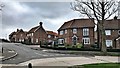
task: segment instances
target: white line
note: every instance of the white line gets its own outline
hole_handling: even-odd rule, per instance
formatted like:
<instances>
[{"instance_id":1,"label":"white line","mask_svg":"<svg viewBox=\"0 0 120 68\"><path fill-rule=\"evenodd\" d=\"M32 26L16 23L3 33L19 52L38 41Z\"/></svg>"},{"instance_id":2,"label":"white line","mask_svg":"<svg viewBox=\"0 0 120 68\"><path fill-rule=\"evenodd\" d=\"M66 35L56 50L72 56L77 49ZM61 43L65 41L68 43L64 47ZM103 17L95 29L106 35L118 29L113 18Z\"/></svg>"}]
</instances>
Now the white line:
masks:
<instances>
[{"instance_id":1,"label":"white line","mask_svg":"<svg viewBox=\"0 0 120 68\"><path fill-rule=\"evenodd\" d=\"M35 54L39 55L43 55L44 54L40 54L35 52Z\"/></svg>"}]
</instances>

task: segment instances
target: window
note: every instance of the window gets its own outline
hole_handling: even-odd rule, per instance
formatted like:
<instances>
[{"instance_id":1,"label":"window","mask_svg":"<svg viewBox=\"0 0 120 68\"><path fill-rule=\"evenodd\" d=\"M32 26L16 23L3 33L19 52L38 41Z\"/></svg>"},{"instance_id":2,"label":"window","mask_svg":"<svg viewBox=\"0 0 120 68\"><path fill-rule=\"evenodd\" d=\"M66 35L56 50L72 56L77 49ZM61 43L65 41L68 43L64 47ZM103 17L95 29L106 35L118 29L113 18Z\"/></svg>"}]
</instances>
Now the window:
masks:
<instances>
[{"instance_id":1,"label":"window","mask_svg":"<svg viewBox=\"0 0 120 68\"><path fill-rule=\"evenodd\" d=\"M65 34L67 34L67 30L65 30Z\"/></svg>"},{"instance_id":2,"label":"window","mask_svg":"<svg viewBox=\"0 0 120 68\"><path fill-rule=\"evenodd\" d=\"M90 38L83 38L84 45L85 44L90 44Z\"/></svg>"},{"instance_id":3,"label":"window","mask_svg":"<svg viewBox=\"0 0 120 68\"><path fill-rule=\"evenodd\" d=\"M67 43L67 38L65 38L65 43Z\"/></svg>"},{"instance_id":4,"label":"window","mask_svg":"<svg viewBox=\"0 0 120 68\"><path fill-rule=\"evenodd\" d=\"M33 33L31 33L31 36L33 36Z\"/></svg>"},{"instance_id":5,"label":"window","mask_svg":"<svg viewBox=\"0 0 120 68\"><path fill-rule=\"evenodd\" d=\"M83 36L88 36L89 34L89 29L88 28L84 28L83 31Z\"/></svg>"},{"instance_id":6,"label":"window","mask_svg":"<svg viewBox=\"0 0 120 68\"><path fill-rule=\"evenodd\" d=\"M23 34L20 35L23 36Z\"/></svg>"},{"instance_id":7,"label":"window","mask_svg":"<svg viewBox=\"0 0 120 68\"><path fill-rule=\"evenodd\" d=\"M31 38L31 42L33 43L33 38Z\"/></svg>"},{"instance_id":8,"label":"window","mask_svg":"<svg viewBox=\"0 0 120 68\"><path fill-rule=\"evenodd\" d=\"M118 30L118 35L120 35L120 30Z\"/></svg>"},{"instance_id":9,"label":"window","mask_svg":"<svg viewBox=\"0 0 120 68\"><path fill-rule=\"evenodd\" d=\"M22 42L24 42L24 39L22 39Z\"/></svg>"},{"instance_id":10,"label":"window","mask_svg":"<svg viewBox=\"0 0 120 68\"><path fill-rule=\"evenodd\" d=\"M111 35L111 30L105 30L105 34L107 35Z\"/></svg>"},{"instance_id":11,"label":"window","mask_svg":"<svg viewBox=\"0 0 120 68\"><path fill-rule=\"evenodd\" d=\"M64 30L60 31L60 35L63 35L63 31Z\"/></svg>"},{"instance_id":12,"label":"window","mask_svg":"<svg viewBox=\"0 0 120 68\"><path fill-rule=\"evenodd\" d=\"M106 40L106 46L108 47L112 46L112 40Z\"/></svg>"},{"instance_id":13,"label":"window","mask_svg":"<svg viewBox=\"0 0 120 68\"><path fill-rule=\"evenodd\" d=\"M58 42L60 44L64 44L64 39L59 39Z\"/></svg>"},{"instance_id":14,"label":"window","mask_svg":"<svg viewBox=\"0 0 120 68\"><path fill-rule=\"evenodd\" d=\"M48 35L48 38L51 38L51 35Z\"/></svg>"},{"instance_id":15,"label":"window","mask_svg":"<svg viewBox=\"0 0 120 68\"><path fill-rule=\"evenodd\" d=\"M77 33L77 29L73 29L73 33L76 34Z\"/></svg>"},{"instance_id":16,"label":"window","mask_svg":"<svg viewBox=\"0 0 120 68\"><path fill-rule=\"evenodd\" d=\"M36 43L38 43L38 39L36 39Z\"/></svg>"}]
</instances>

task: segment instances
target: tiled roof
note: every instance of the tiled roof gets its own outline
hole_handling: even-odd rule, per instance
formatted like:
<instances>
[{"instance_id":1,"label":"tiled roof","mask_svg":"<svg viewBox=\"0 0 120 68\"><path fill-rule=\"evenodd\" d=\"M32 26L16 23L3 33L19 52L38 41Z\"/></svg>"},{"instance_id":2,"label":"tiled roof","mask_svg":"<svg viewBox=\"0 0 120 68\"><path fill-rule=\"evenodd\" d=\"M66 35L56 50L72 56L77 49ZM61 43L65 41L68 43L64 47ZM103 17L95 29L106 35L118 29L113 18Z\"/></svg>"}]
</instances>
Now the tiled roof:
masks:
<instances>
[{"instance_id":1,"label":"tiled roof","mask_svg":"<svg viewBox=\"0 0 120 68\"><path fill-rule=\"evenodd\" d=\"M28 31L28 33L32 33L40 26L37 26L32 28Z\"/></svg>"},{"instance_id":2,"label":"tiled roof","mask_svg":"<svg viewBox=\"0 0 120 68\"><path fill-rule=\"evenodd\" d=\"M47 34L58 36L59 35L55 32L51 31L47 31L46 30Z\"/></svg>"},{"instance_id":3,"label":"tiled roof","mask_svg":"<svg viewBox=\"0 0 120 68\"><path fill-rule=\"evenodd\" d=\"M16 32L12 32L9 36L12 36L16 34Z\"/></svg>"},{"instance_id":4,"label":"tiled roof","mask_svg":"<svg viewBox=\"0 0 120 68\"><path fill-rule=\"evenodd\" d=\"M104 23L105 30L106 29L120 29L120 19L115 19L117 20L114 19L110 19L112 20L106 20Z\"/></svg>"},{"instance_id":5,"label":"tiled roof","mask_svg":"<svg viewBox=\"0 0 120 68\"><path fill-rule=\"evenodd\" d=\"M94 27L95 25L93 21L95 20L87 19L74 19L72 20L71 20L67 22L66 22L57 30L60 30L70 28L77 28L90 27Z\"/></svg>"}]
</instances>

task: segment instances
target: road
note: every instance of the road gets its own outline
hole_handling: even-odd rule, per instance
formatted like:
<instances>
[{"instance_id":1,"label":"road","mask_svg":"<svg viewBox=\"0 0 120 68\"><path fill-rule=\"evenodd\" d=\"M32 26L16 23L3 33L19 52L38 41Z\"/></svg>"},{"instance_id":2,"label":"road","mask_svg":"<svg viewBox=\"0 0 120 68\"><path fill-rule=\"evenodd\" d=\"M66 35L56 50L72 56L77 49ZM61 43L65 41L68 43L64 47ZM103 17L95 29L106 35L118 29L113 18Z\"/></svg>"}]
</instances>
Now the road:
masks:
<instances>
[{"instance_id":1,"label":"road","mask_svg":"<svg viewBox=\"0 0 120 68\"><path fill-rule=\"evenodd\" d=\"M62 57L77 57L81 55L74 55L68 54L64 54L52 53L48 53L42 50L41 51L37 50L34 50L29 47L25 46L27 45L12 43L4 43L3 42L2 47L9 49L15 50L18 54L19 55L15 57L8 60L6 60L1 63L6 64L18 64L29 60L36 59L49 58Z\"/></svg>"}]
</instances>

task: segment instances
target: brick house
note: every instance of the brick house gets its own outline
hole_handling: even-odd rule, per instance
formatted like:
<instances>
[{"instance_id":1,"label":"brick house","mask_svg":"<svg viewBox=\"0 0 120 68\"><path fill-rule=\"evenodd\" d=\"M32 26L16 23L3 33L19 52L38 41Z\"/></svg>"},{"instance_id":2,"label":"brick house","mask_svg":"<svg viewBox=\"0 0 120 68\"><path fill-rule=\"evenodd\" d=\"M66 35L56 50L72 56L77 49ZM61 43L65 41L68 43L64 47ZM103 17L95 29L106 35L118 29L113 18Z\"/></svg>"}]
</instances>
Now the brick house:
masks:
<instances>
[{"instance_id":1,"label":"brick house","mask_svg":"<svg viewBox=\"0 0 120 68\"><path fill-rule=\"evenodd\" d=\"M107 47L111 47L116 49L120 49L120 19L117 19L117 17L114 17L114 19L106 20L104 23L105 30L106 38L106 45Z\"/></svg>"},{"instance_id":2,"label":"brick house","mask_svg":"<svg viewBox=\"0 0 120 68\"><path fill-rule=\"evenodd\" d=\"M52 43L53 41L57 39L58 35L56 32L50 31L46 31L47 33L47 41L48 43Z\"/></svg>"},{"instance_id":3,"label":"brick house","mask_svg":"<svg viewBox=\"0 0 120 68\"><path fill-rule=\"evenodd\" d=\"M58 30L58 44L64 44L64 43L72 45L77 45L75 44L80 43L84 45L84 47L88 47L88 48L92 45L93 45L95 40L94 39L94 29L95 25L94 22L94 18L93 20L87 19L74 19L69 21L68 21L63 24Z\"/></svg>"},{"instance_id":4,"label":"brick house","mask_svg":"<svg viewBox=\"0 0 120 68\"><path fill-rule=\"evenodd\" d=\"M41 42L45 42L47 39L47 34L45 30L42 25L44 23L40 22L39 24L40 25L32 28L28 31L26 39L28 43L35 44L40 44L40 40Z\"/></svg>"},{"instance_id":5,"label":"brick house","mask_svg":"<svg viewBox=\"0 0 120 68\"><path fill-rule=\"evenodd\" d=\"M19 30L18 28L16 32L12 32L9 36L10 41L13 42L25 42L25 40L27 32L26 32L21 29Z\"/></svg>"}]
</instances>

